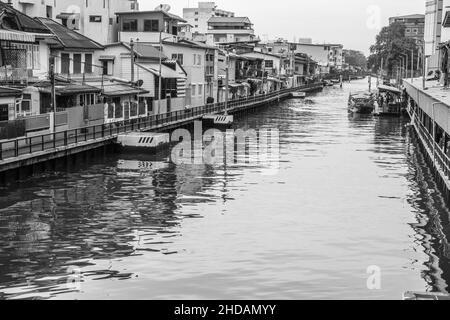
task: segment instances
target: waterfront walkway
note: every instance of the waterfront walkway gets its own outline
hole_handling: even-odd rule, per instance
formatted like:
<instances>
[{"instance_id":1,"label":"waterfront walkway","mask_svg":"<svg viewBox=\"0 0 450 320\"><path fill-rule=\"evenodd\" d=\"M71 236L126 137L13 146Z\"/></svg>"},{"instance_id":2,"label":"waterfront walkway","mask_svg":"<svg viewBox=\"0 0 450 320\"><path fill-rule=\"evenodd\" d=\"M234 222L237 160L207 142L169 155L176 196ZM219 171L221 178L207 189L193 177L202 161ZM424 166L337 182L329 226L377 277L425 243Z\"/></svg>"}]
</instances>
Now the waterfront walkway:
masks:
<instances>
[{"instance_id":1,"label":"waterfront walkway","mask_svg":"<svg viewBox=\"0 0 450 320\"><path fill-rule=\"evenodd\" d=\"M426 90L423 89L422 77L414 79L404 79L403 83L411 100L408 106L408 113L412 120L412 124L432 164L441 179L440 180L445 187L450 193L450 125L449 121L450 117L450 90L444 88L435 81L426 81Z\"/></svg>"},{"instance_id":2,"label":"waterfront walkway","mask_svg":"<svg viewBox=\"0 0 450 320\"><path fill-rule=\"evenodd\" d=\"M217 114L225 111L225 102L216 103L168 113L141 118L75 129L30 137L14 139L0 143L0 172L15 169L97 148L114 142L119 134L135 131L160 131L173 129L199 119L208 114ZM289 89L286 89L268 94L233 100L229 101L227 109L229 113L235 113L250 108L287 98L294 91L310 91L322 88L321 84L316 83Z\"/></svg>"}]
</instances>

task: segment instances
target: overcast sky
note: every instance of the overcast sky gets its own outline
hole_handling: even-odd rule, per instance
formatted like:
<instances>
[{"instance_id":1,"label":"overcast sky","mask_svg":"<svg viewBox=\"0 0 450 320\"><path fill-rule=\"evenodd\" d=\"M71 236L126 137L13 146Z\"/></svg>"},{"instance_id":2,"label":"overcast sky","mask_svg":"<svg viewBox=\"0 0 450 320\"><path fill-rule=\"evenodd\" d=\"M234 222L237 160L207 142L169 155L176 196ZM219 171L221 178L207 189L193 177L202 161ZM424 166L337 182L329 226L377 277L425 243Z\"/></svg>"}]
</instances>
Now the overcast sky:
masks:
<instances>
[{"instance_id":1,"label":"overcast sky","mask_svg":"<svg viewBox=\"0 0 450 320\"><path fill-rule=\"evenodd\" d=\"M266 36L270 39L282 37L291 41L295 38L312 38L315 43L329 42L334 43L342 43L346 48L360 50L368 54L370 45L374 42L379 27L389 24L387 19L391 16L418 13L425 14L425 0L271 0L215 0L218 7L225 10L234 11L237 16L248 16L254 24L255 31L263 40ZM197 1L191 0L161 0L165 3L169 4L172 8L170 12L182 16L182 9L187 6L196 7ZM141 10L153 10L159 3L154 1L140 0Z\"/></svg>"}]
</instances>

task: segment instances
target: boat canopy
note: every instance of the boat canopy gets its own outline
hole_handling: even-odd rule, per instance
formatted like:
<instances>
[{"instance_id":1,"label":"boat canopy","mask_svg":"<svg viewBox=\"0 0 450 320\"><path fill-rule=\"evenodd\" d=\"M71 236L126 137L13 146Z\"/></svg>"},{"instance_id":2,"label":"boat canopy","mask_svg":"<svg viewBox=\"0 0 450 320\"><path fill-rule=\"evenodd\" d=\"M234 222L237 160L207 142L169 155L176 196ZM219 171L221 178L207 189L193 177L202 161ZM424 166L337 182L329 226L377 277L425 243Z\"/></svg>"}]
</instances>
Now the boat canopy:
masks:
<instances>
[{"instance_id":1,"label":"boat canopy","mask_svg":"<svg viewBox=\"0 0 450 320\"><path fill-rule=\"evenodd\" d=\"M351 93L350 96L351 98L355 98L359 99L363 98L367 99L372 98L373 94L368 92L353 92L355 93Z\"/></svg>"},{"instance_id":2,"label":"boat canopy","mask_svg":"<svg viewBox=\"0 0 450 320\"><path fill-rule=\"evenodd\" d=\"M387 92L385 91L397 94L401 94L402 92L398 89L394 87L385 85L379 85L378 88L379 91L382 92Z\"/></svg>"}]
</instances>

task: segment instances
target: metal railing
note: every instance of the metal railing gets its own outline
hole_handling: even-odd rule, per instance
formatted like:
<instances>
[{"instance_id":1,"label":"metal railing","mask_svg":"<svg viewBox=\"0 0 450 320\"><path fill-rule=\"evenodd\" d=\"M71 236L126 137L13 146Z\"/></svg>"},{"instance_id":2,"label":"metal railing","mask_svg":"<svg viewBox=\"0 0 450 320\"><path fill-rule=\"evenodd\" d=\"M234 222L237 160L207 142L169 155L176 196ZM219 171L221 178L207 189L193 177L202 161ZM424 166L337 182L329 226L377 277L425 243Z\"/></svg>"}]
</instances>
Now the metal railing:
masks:
<instances>
[{"instance_id":1,"label":"metal railing","mask_svg":"<svg viewBox=\"0 0 450 320\"><path fill-rule=\"evenodd\" d=\"M116 122L79 128L47 134L43 134L30 137L13 139L6 141L0 142L0 160L7 160L30 154L68 146L86 142L104 139L113 139L119 134L139 130L147 130L158 129L181 122L192 120L208 114L212 114L225 111L225 102L220 102L172 112ZM280 90L267 94L251 96L245 98L230 100L227 109L230 112L253 105L273 101L294 91L319 87L319 82L293 88Z\"/></svg>"},{"instance_id":2,"label":"metal railing","mask_svg":"<svg viewBox=\"0 0 450 320\"><path fill-rule=\"evenodd\" d=\"M415 116L410 114L411 118L414 119L414 126L417 132L429 154L435 166L441 170L448 181L450 181L450 157L446 154L441 146L435 141L433 137L422 123L418 117L413 117Z\"/></svg>"}]
</instances>

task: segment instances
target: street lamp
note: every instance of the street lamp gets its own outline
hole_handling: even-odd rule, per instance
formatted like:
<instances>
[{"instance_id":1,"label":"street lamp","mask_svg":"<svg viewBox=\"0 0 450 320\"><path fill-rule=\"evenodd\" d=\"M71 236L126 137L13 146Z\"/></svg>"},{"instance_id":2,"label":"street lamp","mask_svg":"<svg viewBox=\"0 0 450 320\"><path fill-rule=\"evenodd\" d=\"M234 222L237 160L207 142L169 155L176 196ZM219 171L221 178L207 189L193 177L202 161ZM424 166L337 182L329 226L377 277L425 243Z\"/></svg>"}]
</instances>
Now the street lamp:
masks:
<instances>
[{"instance_id":1,"label":"street lamp","mask_svg":"<svg viewBox=\"0 0 450 320\"><path fill-rule=\"evenodd\" d=\"M405 62L403 64L404 68L405 78L407 77L407 73L408 69L407 71L408 63L408 55L404 53L399 53L401 56L406 57ZM402 78L403 80L403 77Z\"/></svg>"}]
</instances>

